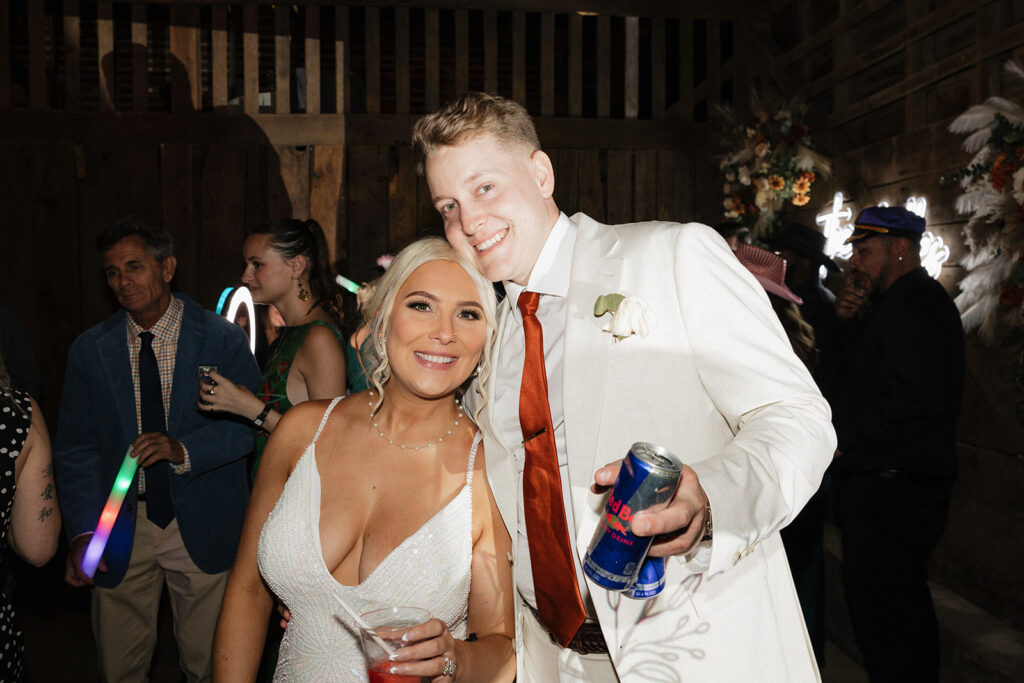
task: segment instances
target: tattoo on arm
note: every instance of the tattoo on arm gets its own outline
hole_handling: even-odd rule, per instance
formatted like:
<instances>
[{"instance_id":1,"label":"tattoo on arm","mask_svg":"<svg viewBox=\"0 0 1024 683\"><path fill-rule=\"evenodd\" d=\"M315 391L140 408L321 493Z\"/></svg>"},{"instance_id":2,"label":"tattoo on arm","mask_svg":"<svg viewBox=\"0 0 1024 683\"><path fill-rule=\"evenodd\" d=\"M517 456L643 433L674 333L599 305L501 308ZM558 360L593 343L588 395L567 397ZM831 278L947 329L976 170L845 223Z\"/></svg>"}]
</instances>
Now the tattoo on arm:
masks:
<instances>
[{"instance_id":1,"label":"tattoo on arm","mask_svg":"<svg viewBox=\"0 0 1024 683\"><path fill-rule=\"evenodd\" d=\"M45 500L51 500L53 497L53 487L54 489L52 482L45 487L45 488L41 495Z\"/></svg>"},{"instance_id":2,"label":"tattoo on arm","mask_svg":"<svg viewBox=\"0 0 1024 683\"><path fill-rule=\"evenodd\" d=\"M52 475L52 465L47 465L47 466L43 468L42 473L43 477L46 478L50 478Z\"/></svg>"},{"instance_id":3,"label":"tattoo on arm","mask_svg":"<svg viewBox=\"0 0 1024 683\"><path fill-rule=\"evenodd\" d=\"M49 518L53 513L53 508L43 508L39 514L39 522L44 522L48 516Z\"/></svg>"}]
</instances>

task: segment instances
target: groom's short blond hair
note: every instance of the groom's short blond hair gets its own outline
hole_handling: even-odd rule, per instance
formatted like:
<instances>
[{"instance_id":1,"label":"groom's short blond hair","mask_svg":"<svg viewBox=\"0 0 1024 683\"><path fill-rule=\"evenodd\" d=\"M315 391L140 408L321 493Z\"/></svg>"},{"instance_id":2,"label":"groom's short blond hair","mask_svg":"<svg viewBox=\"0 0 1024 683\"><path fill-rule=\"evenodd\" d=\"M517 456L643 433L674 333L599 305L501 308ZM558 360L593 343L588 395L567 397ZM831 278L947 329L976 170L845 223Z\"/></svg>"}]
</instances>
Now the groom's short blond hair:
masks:
<instances>
[{"instance_id":1,"label":"groom's short blond hair","mask_svg":"<svg viewBox=\"0 0 1024 683\"><path fill-rule=\"evenodd\" d=\"M468 92L444 107L419 119L413 127L412 147L417 158L417 171L422 174L426 158L439 147L456 145L476 135L491 134L500 142L511 146L519 144L529 147L530 153L540 149L540 143L532 118L524 107L516 102L499 96L478 92Z\"/></svg>"}]
</instances>

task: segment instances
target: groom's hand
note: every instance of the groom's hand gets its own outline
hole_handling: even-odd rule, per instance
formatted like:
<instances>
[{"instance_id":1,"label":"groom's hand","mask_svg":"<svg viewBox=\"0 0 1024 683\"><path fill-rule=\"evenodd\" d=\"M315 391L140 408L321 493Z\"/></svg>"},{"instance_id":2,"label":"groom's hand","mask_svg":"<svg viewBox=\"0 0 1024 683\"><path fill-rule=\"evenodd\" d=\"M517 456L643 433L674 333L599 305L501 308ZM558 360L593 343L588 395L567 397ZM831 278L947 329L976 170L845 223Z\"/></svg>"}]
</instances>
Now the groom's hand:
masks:
<instances>
[{"instance_id":1,"label":"groom's hand","mask_svg":"<svg viewBox=\"0 0 1024 683\"><path fill-rule=\"evenodd\" d=\"M701 541L704 536L708 499L698 480L696 471L684 465L681 478L674 497L668 507L656 512L639 512L632 518L631 531L638 536L655 536L649 555L655 557L690 554ZM613 485L621 467L621 460L599 468L595 474L595 484L591 489L596 493L603 493Z\"/></svg>"}]
</instances>

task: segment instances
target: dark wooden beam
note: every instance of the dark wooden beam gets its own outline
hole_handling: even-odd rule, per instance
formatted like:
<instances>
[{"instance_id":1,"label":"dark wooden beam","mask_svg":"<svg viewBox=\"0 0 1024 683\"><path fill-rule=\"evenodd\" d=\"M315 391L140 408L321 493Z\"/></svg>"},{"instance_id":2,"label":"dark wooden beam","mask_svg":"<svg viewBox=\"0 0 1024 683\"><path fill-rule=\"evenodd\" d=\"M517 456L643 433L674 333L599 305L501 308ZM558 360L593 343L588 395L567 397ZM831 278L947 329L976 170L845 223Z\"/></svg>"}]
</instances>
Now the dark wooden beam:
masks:
<instances>
[{"instance_id":1,"label":"dark wooden beam","mask_svg":"<svg viewBox=\"0 0 1024 683\"><path fill-rule=\"evenodd\" d=\"M692 19L733 19L736 12L737 0L692 0L685 2L667 2L663 0L466 0L458 3L458 9L477 10L548 12L564 14L580 12L590 14L621 16L668 17L684 17ZM451 9L451 3L446 4L437 0L402 0L399 4L392 0L360 0L344 3L349 6L392 7L398 4L404 7L430 9ZM336 5L335 0L293 0L287 5ZM280 5L279 0L245 0L246 5ZM224 4L224 0L190 0L194 5ZM182 0L146 0L152 4L176 4Z\"/></svg>"},{"instance_id":2,"label":"dark wooden beam","mask_svg":"<svg viewBox=\"0 0 1024 683\"><path fill-rule=\"evenodd\" d=\"M206 145L212 144L293 145L339 145L345 142L345 115L329 114L282 115L268 114L247 115L194 112L174 115L163 112L112 112L11 109L0 113L0 141L62 141L80 143L150 143Z\"/></svg>"},{"instance_id":3,"label":"dark wooden beam","mask_svg":"<svg viewBox=\"0 0 1024 683\"><path fill-rule=\"evenodd\" d=\"M244 109L246 113L256 115L259 111L258 56L258 8L253 5L246 5L243 10L243 53Z\"/></svg>"}]
</instances>

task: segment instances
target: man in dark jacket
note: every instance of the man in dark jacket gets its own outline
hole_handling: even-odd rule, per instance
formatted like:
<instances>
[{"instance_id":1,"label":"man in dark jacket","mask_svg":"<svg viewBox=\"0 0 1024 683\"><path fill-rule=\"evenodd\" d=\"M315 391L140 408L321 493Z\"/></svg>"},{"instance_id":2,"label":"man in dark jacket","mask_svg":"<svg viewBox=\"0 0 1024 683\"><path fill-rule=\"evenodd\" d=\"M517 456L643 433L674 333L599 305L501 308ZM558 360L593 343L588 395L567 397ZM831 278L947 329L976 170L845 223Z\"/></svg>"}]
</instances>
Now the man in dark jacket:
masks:
<instances>
[{"instance_id":1,"label":"man in dark jacket","mask_svg":"<svg viewBox=\"0 0 1024 683\"><path fill-rule=\"evenodd\" d=\"M945 290L920 266L920 240L926 220L899 207L871 207L861 212L849 241L854 247L851 276L836 298L838 354L824 390L832 405L839 449L833 467L837 515L843 536L844 581L854 629L872 681L938 681L938 628L926 580L926 560L944 530L955 467L955 429L961 400L964 365L964 339L959 314Z\"/></svg>"},{"instance_id":2,"label":"man in dark jacket","mask_svg":"<svg viewBox=\"0 0 1024 683\"><path fill-rule=\"evenodd\" d=\"M173 605L179 660L189 680L210 680L213 634L227 578L236 551L248 497L245 457L252 446L252 428L243 422L208 415L196 409L200 364L213 366L236 382L255 389L261 377L241 329L169 289L176 265L170 236L164 231L126 221L97 238L106 279L123 310L83 333L70 349L53 453L65 529L69 543L66 580L74 586L93 585L91 612L102 680L146 681L156 640L157 611L165 582ZM95 579L83 570L83 555L128 448L139 467L115 522Z\"/></svg>"}]
</instances>

